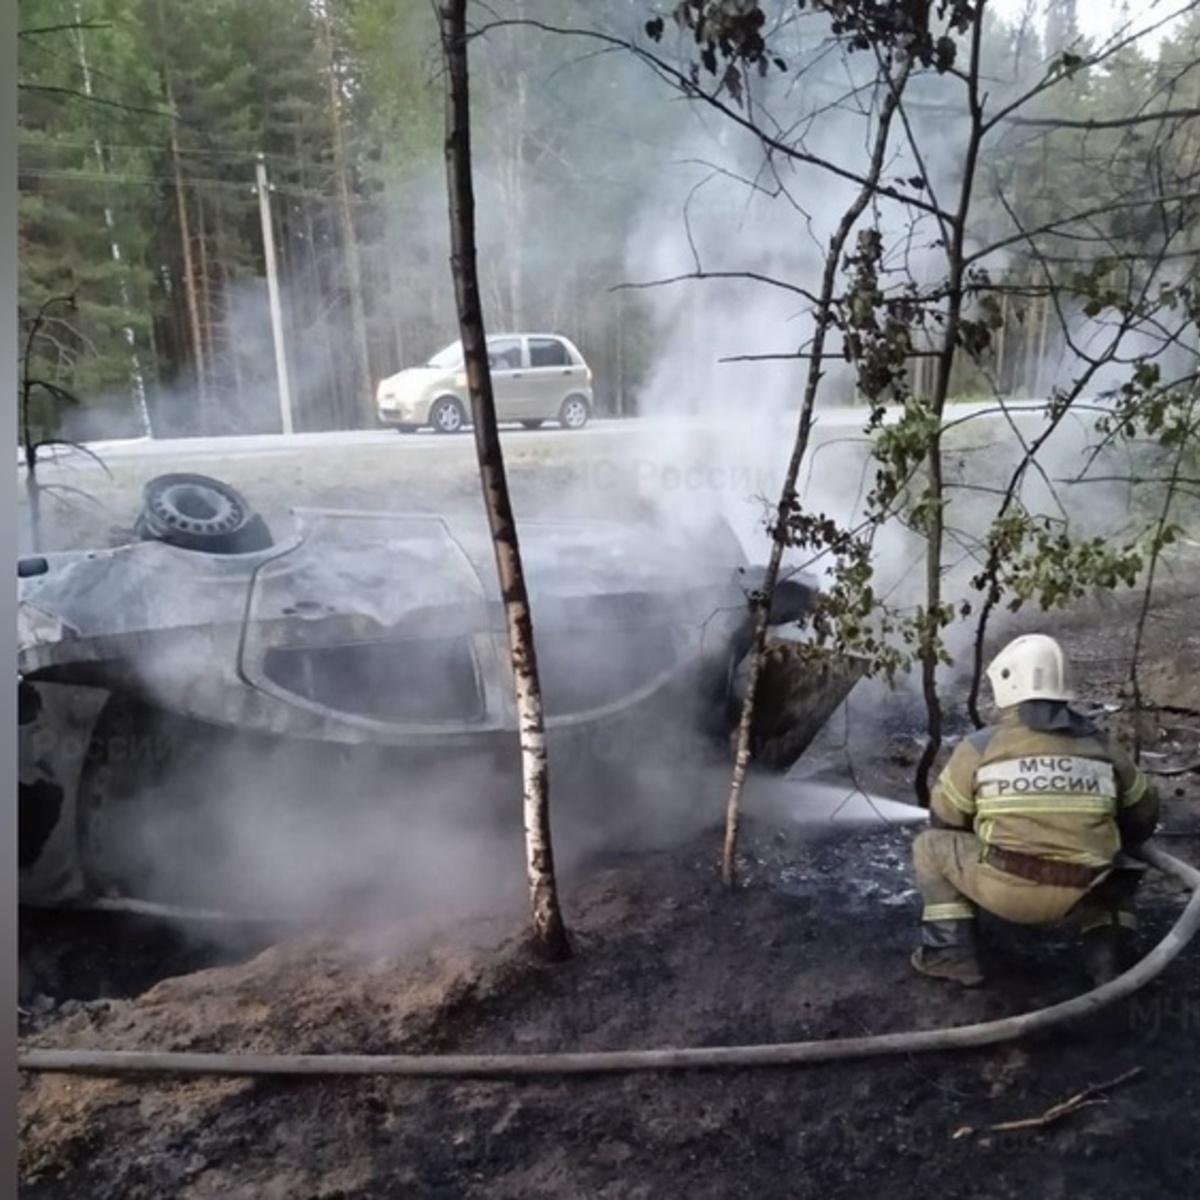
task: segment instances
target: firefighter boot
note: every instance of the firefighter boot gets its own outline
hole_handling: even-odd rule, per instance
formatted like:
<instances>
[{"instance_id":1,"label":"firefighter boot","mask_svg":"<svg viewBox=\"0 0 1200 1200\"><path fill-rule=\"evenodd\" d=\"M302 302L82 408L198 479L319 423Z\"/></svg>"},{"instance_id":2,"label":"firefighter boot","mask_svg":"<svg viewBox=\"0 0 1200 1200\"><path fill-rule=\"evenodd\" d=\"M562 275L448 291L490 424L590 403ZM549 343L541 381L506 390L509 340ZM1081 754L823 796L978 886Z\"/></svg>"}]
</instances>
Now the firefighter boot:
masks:
<instances>
[{"instance_id":1,"label":"firefighter boot","mask_svg":"<svg viewBox=\"0 0 1200 1200\"><path fill-rule=\"evenodd\" d=\"M1099 987L1112 981L1129 969L1137 959L1129 931L1117 923L1089 929L1082 937L1084 966L1094 987Z\"/></svg>"},{"instance_id":2,"label":"firefighter boot","mask_svg":"<svg viewBox=\"0 0 1200 1200\"><path fill-rule=\"evenodd\" d=\"M973 919L923 921L921 927L921 944L911 957L911 965L919 972L930 977L952 981L967 987L979 986L984 980L977 953L975 923Z\"/></svg>"}]
</instances>

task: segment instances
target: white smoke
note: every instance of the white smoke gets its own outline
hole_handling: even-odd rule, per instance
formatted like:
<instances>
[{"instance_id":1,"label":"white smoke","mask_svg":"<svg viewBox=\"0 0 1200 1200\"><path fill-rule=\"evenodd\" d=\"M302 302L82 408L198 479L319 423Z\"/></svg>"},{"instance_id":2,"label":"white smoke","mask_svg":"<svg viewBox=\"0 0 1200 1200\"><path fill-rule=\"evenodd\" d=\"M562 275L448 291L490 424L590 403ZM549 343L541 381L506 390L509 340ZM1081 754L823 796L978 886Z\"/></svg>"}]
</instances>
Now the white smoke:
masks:
<instances>
[{"instance_id":1,"label":"white smoke","mask_svg":"<svg viewBox=\"0 0 1200 1200\"><path fill-rule=\"evenodd\" d=\"M681 102L645 74L578 134L615 151L595 155L596 173L579 191L603 186L614 199L602 214L626 233L625 261L592 264L596 290L635 284L651 315L652 365L642 396L642 434L597 451L583 434L575 465L538 509L625 522L646 500L675 534L703 531L725 521L751 560L766 560L765 514L779 496L804 385L812 326L809 296L817 289L830 236L853 192L853 185L812 164L764 166L762 147L746 134L726 131L713 116L667 117ZM356 757L329 750L326 762L300 770L283 752L225 748L163 781L161 807L140 810L134 826L113 831L158 891L305 915L367 889L371 903L419 912L517 902L523 885L520 797L512 764L450 761L427 770L398 767L384 755ZM656 729L627 747L635 785L615 771L580 778L582 757L571 749L551 759L556 839L566 871L597 850L693 831L718 816L723 769L711 769L687 735L667 744ZM477 171L489 324L555 328L568 267L588 253L586 227L536 184L523 198L527 218L515 234L500 205L514 194L485 146ZM873 474L860 410L849 409L855 382L834 336L819 389L817 429L800 477L802 506L848 525L860 514ZM448 265L437 257L445 244L444 180L434 177L394 217L394 226L427 252L422 286L398 296L397 327L422 309L427 345L398 347L407 365L455 336ZM249 291L236 299L238 373L262 394L249 410L221 412L229 432L271 427L277 400L264 295ZM896 525L875 542L879 590L894 606L918 604L924 585L919 539ZM1018 460L1020 439L994 420L951 450L953 472L970 483L993 485ZM867 119L849 105L828 108L808 132L807 149L852 169L861 169ZM888 257L928 284L944 271L927 219L915 240L897 205L882 205ZM956 493L951 511L958 538L947 590L957 599L974 565L971 551L996 503L995 493ZM956 180L962 149L942 124L921 165L941 195ZM1091 433L1076 423L1057 434L1040 461L1050 481L1070 473ZM300 353L291 374L300 398L317 394L328 381L325 365ZM1075 506L1101 525L1123 514L1089 490ZM1031 476L1027 499L1049 511L1064 493ZM514 261L532 276L518 308L504 283ZM579 653L574 670L600 673L611 647ZM169 665L181 678L213 667L198 651ZM897 136L888 178L911 174L916 167ZM392 490L379 489L380 506L406 506L402 468ZM514 487L519 522L534 511L533 488ZM749 271L785 285L741 278L674 278ZM963 650L971 628L963 623L950 631L952 650ZM842 63L830 77L848 87L856 72ZM620 147L628 145L636 178L624 176ZM783 129L785 95L769 95ZM184 857L190 870L163 872L161 865ZM647 173L645 152L648 127L656 169ZM534 87L528 103L546 103L551 93ZM478 493L467 487L462 503L478 505Z\"/></svg>"}]
</instances>

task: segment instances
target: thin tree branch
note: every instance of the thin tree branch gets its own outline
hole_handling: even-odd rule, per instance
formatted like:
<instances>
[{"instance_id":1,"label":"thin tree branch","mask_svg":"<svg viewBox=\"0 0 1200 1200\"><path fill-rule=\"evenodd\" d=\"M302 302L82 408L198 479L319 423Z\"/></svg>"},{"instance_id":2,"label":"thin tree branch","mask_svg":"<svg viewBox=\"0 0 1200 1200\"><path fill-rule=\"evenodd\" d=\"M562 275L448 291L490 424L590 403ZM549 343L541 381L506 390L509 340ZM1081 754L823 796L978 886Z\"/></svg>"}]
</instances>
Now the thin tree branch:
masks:
<instances>
[{"instance_id":1,"label":"thin tree branch","mask_svg":"<svg viewBox=\"0 0 1200 1200\"><path fill-rule=\"evenodd\" d=\"M1129 128L1149 123L1159 123L1172 120L1188 120L1200 117L1200 107L1187 107L1144 113L1125 117L1076 119L1050 117L1042 118L1013 116L1006 119L1007 124L1020 127L1092 131Z\"/></svg>"},{"instance_id":2,"label":"thin tree branch","mask_svg":"<svg viewBox=\"0 0 1200 1200\"><path fill-rule=\"evenodd\" d=\"M153 116L171 120L177 119L173 114L166 110L150 108L107 99L86 93L77 89L61 86L18 82L18 91L61 95L83 100L89 103L133 113Z\"/></svg>"},{"instance_id":3,"label":"thin tree branch","mask_svg":"<svg viewBox=\"0 0 1200 1200\"><path fill-rule=\"evenodd\" d=\"M590 38L632 54L686 96L703 101L724 117L753 136L762 144L791 160L813 166L861 187L867 183L867 177L831 162L827 158L796 148L766 133L750 118L692 82L688 75L633 42L594 30L558 26L538 20L524 18L520 19L499 19L477 28L471 36L479 36L496 29L512 26L532 28L560 36ZM947 216L934 205L877 181L872 187L874 195L887 197L902 205L943 218Z\"/></svg>"}]
</instances>

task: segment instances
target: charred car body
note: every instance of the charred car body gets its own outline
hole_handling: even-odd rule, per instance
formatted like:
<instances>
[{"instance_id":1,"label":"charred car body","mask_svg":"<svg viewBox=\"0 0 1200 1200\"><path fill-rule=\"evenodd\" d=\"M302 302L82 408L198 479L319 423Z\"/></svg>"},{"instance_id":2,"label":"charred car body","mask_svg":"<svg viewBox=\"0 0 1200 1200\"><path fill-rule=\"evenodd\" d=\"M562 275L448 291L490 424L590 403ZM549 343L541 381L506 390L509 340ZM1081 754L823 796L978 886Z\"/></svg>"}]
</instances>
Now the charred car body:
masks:
<instances>
[{"instance_id":1,"label":"charred car body","mask_svg":"<svg viewBox=\"0 0 1200 1200\"><path fill-rule=\"evenodd\" d=\"M412 805L462 803L431 782L448 764L471 779L472 804L486 807L486 792L512 796L519 766L516 712L492 546L483 518L296 510L297 533L278 543L235 491L205 477L173 476L151 481L139 540L108 549L44 555L20 562L19 623L20 733L19 854L21 901L35 907L102 906L118 900L192 908L246 908L257 900L234 886L248 840L269 844L307 813L319 812L330 833L353 821L366 792L376 792L401 827ZM522 554L533 610L552 770L627 762L648 746L669 747L672 736L698 738L726 755L744 691L744 658L750 641L746 596L755 579L734 537L684 541L648 525L530 520L520 526ZM854 685L856 665L809 658L784 638L776 638L759 686L762 710L754 737L755 760L764 770L787 770ZM813 585L793 579L778 591L772 622L793 628L812 607ZM506 802L519 828L519 803ZM299 878L313 865L295 862Z\"/></svg>"}]
</instances>

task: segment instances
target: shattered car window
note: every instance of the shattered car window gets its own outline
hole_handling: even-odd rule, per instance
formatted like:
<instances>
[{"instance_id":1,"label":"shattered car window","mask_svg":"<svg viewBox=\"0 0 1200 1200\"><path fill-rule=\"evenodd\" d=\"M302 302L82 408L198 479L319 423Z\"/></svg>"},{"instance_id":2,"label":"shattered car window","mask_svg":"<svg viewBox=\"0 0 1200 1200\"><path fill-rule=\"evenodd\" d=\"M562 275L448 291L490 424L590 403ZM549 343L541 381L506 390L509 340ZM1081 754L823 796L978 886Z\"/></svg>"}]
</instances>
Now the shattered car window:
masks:
<instances>
[{"instance_id":1,"label":"shattered car window","mask_svg":"<svg viewBox=\"0 0 1200 1200\"><path fill-rule=\"evenodd\" d=\"M459 720L476 721L483 715L484 703L471 642L466 638L422 638L397 641L373 641L332 645L269 647L264 654L263 673L273 684L305 700L341 712L394 723L414 724Z\"/></svg>"}]
</instances>

